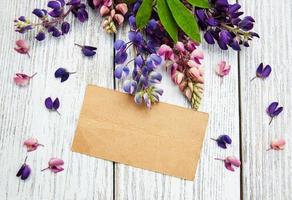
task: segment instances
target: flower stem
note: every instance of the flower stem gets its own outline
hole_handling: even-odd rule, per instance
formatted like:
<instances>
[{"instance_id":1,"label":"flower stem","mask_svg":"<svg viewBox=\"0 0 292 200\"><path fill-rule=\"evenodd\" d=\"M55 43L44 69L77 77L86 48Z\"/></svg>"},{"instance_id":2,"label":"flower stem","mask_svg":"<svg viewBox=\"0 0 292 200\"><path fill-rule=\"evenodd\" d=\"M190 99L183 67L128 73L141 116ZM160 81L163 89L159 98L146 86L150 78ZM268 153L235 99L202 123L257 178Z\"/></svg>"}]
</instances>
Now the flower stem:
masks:
<instances>
[{"instance_id":1,"label":"flower stem","mask_svg":"<svg viewBox=\"0 0 292 200\"><path fill-rule=\"evenodd\" d=\"M43 169L40 171L44 171L50 168L48 167Z\"/></svg>"},{"instance_id":2,"label":"flower stem","mask_svg":"<svg viewBox=\"0 0 292 200\"><path fill-rule=\"evenodd\" d=\"M36 75L37 75L37 72L35 73L34 74L29 77L32 78Z\"/></svg>"},{"instance_id":3,"label":"flower stem","mask_svg":"<svg viewBox=\"0 0 292 200\"><path fill-rule=\"evenodd\" d=\"M257 76L253 77L250 81L251 82L257 78Z\"/></svg>"},{"instance_id":4,"label":"flower stem","mask_svg":"<svg viewBox=\"0 0 292 200\"><path fill-rule=\"evenodd\" d=\"M224 159L220 158L214 158L215 160L224 161Z\"/></svg>"},{"instance_id":5,"label":"flower stem","mask_svg":"<svg viewBox=\"0 0 292 200\"><path fill-rule=\"evenodd\" d=\"M273 117L271 117L269 124L269 126L272 122L273 121Z\"/></svg>"},{"instance_id":6,"label":"flower stem","mask_svg":"<svg viewBox=\"0 0 292 200\"><path fill-rule=\"evenodd\" d=\"M75 43L73 44L81 48L83 48L83 46L79 44Z\"/></svg>"},{"instance_id":7,"label":"flower stem","mask_svg":"<svg viewBox=\"0 0 292 200\"><path fill-rule=\"evenodd\" d=\"M216 141L218 140L214 138L210 138L211 140Z\"/></svg>"}]
</instances>

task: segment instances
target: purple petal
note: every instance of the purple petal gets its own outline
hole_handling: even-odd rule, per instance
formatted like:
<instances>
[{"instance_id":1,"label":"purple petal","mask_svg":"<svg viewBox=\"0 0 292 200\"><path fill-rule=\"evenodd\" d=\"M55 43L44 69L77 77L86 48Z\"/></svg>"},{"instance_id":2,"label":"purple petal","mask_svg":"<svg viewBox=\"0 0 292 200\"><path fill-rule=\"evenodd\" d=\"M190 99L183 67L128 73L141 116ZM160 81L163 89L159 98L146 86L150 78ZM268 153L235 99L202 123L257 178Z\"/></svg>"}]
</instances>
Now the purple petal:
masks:
<instances>
[{"instance_id":1,"label":"purple petal","mask_svg":"<svg viewBox=\"0 0 292 200\"><path fill-rule=\"evenodd\" d=\"M208 44L214 44L215 42L213 37L210 31L206 31L204 35L204 38Z\"/></svg>"},{"instance_id":2,"label":"purple petal","mask_svg":"<svg viewBox=\"0 0 292 200\"><path fill-rule=\"evenodd\" d=\"M65 5L79 5L81 2L81 0L72 0Z\"/></svg>"},{"instance_id":3,"label":"purple petal","mask_svg":"<svg viewBox=\"0 0 292 200\"><path fill-rule=\"evenodd\" d=\"M53 107L56 111L59 107L60 105L59 99L57 98L56 98L53 103Z\"/></svg>"},{"instance_id":4,"label":"purple petal","mask_svg":"<svg viewBox=\"0 0 292 200\"><path fill-rule=\"evenodd\" d=\"M115 58L115 63L118 64L122 64L126 61L128 54L124 51L118 51L120 52L116 53Z\"/></svg>"},{"instance_id":5,"label":"purple petal","mask_svg":"<svg viewBox=\"0 0 292 200\"><path fill-rule=\"evenodd\" d=\"M36 40L41 41L43 41L45 38L45 33L41 31L36 35L35 39L36 37Z\"/></svg>"},{"instance_id":6,"label":"purple petal","mask_svg":"<svg viewBox=\"0 0 292 200\"><path fill-rule=\"evenodd\" d=\"M224 162L226 169L227 169L231 171L235 171L231 163L229 162Z\"/></svg>"},{"instance_id":7,"label":"purple petal","mask_svg":"<svg viewBox=\"0 0 292 200\"><path fill-rule=\"evenodd\" d=\"M57 10L61 8L61 3L57 1L49 1L47 5L49 7L55 10Z\"/></svg>"},{"instance_id":8,"label":"purple petal","mask_svg":"<svg viewBox=\"0 0 292 200\"><path fill-rule=\"evenodd\" d=\"M261 63L258 67L256 73L257 76L260 77L261 77L263 70L263 63Z\"/></svg>"},{"instance_id":9,"label":"purple petal","mask_svg":"<svg viewBox=\"0 0 292 200\"><path fill-rule=\"evenodd\" d=\"M154 62L156 66L157 65L161 64L162 60L162 58L156 54L151 54L150 57Z\"/></svg>"},{"instance_id":10,"label":"purple petal","mask_svg":"<svg viewBox=\"0 0 292 200\"><path fill-rule=\"evenodd\" d=\"M86 10L84 9L80 9L77 13L77 17L80 22L85 22L88 18L88 14Z\"/></svg>"},{"instance_id":11,"label":"purple petal","mask_svg":"<svg viewBox=\"0 0 292 200\"><path fill-rule=\"evenodd\" d=\"M49 97L45 99L45 104L46 108L51 110L52 108L53 110L53 102L51 98L52 97Z\"/></svg>"},{"instance_id":12,"label":"purple petal","mask_svg":"<svg viewBox=\"0 0 292 200\"><path fill-rule=\"evenodd\" d=\"M31 170L28 164L27 166L25 163L25 166L22 172L21 178L22 180L26 180L29 176L31 172Z\"/></svg>"},{"instance_id":13,"label":"purple petal","mask_svg":"<svg viewBox=\"0 0 292 200\"><path fill-rule=\"evenodd\" d=\"M55 74L54 74L56 78L60 78L61 77L66 73L68 73L66 69L64 68L58 68L55 72Z\"/></svg>"},{"instance_id":14,"label":"purple petal","mask_svg":"<svg viewBox=\"0 0 292 200\"><path fill-rule=\"evenodd\" d=\"M67 80L69 78L70 74L70 72L69 74L68 72L64 74L61 78L61 82L63 82Z\"/></svg>"},{"instance_id":15,"label":"purple petal","mask_svg":"<svg viewBox=\"0 0 292 200\"><path fill-rule=\"evenodd\" d=\"M143 59L141 55L139 55L135 57L135 64L140 67L142 66L144 62Z\"/></svg>"},{"instance_id":16,"label":"purple petal","mask_svg":"<svg viewBox=\"0 0 292 200\"><path fill-rule=\"evenodd\" d=\"M219 137L220 139L221 140L228 144L231 144L232 142L231 138L227 135L222 135Z\"/></svg>"},{"instance_id":17,"label":"purple petal","mask_svg":"<svg viewBox=\"0 0 292 200\"><path fill-rule=\"evenodd\" d=\"M67 34L69 32L70 28L70 24L67 22L63 22L61 26L62 35L63 34Z\"/></svg>"},{"instance_id":18,"label":"purple petal","mask_svg":"<svg viewBox=\"0 0 292 200\"><path fill-rule=\"evenodd\" d=\"M125 80L123 87L124 91L130 94L133 94L136 90L137 86L137 82L136 81L132 81L128 80L126 82Z\"/></svg>"},{"instance_id":19,"label":"purple petal","mask_svg":"<svg viewBox=\"0 0 292 200\"><path fill-rule=\"evenodd\" d=\"M277 116L278 115L283 111L283 107L280 107L273 112L273 116Z\"/></svg>"},{"instance_id":20,"label":"purple petal","mask_svg":"<svg viewBox=\"0 0 292 200\"><path fill-rule=\"evenodd\" d=\"M24 169L26 164L23 164L17 173L16 176L19 177L22 175Z\"/></svg>"},{"instance_id":21,"label":"purple petal","mask_svg":"<svg viewBox=\"0 0 292 200\"><path fill-rule=\"evenodd\" d=\"M273 113L274 113L278 105L278 102L275 102L271 103L267 109L267 113L272 117L273 117Z\"/></svg>"},{"instance_id":22,"label":"purple petal","mask_svg":"<svg viewBox=\"0 0 292 200\"><path fill-rule=\"evenodd\" d=\"M95 55L97 53L94 51L86 48L82 48L81 50L84 55L85 56L90 57Z\"/></svg>"},{"instance_id":23,"label":"purple petal","mask_svg":"<svg viewBox=\"0 0 292 200\"><path fill-rule=\"evenodd\" d=\"M141 92L139 92L135 94L134 100L136 104L141 104L142 102L142 97Z\"/></svg>"},{"instance_id":24,"label":"purple petal","mask_svg":"<svg viewBox=\"0 0 292 200\"><path fill-rule=\"evenodd\" d=\"M261 76L261 77L266 78L269 76L272 70L271 66L269 65L267 65L263 70Z\"/></svg>"},{"instance_id":25,"label":"purple petal","mask_svg":"<svg viewBox=\"0 0 292 200\"><path fill-rule=\"evenodd\" d=\"M123 67L121 66L117 66L119 67L116 67L114 75L115 75L115 78L120 79L122 78Z\"/></svg>"},{"instance_id":26,"label":"purple petal","mask_svg":"<svg viewBox=\"0 0 292 200\"><path fill-rule=\"evenodd\" d=\"M97 50L97 48L93 46L84 45L83 48L85 48L89 50Z\"/></svg>"},{"instance_id":27,"label":"purple petal","mask_svg":"<svg viewBox=\"0 0 292 200\"><path fill-rule=\"evenodd\" d=\"M114 44L114 47L116 51L123 50L125 49L127 45L126 44L123 40L116 40Z\"/></svg>"},{"instance_id":28,"label":"purple petal","mask_svg":"<svg viewBox=\"0 0 292 200\"><path fill-rule=\"evenodd\" d=\"M224 141L218 140L217 141L217 145L222 148L225 149L227 148L226 143Z\"/></svg>"},{"instance_id":29,"label":"purple petal","mask_svg":"<svg viewBox=\"0 0 292 200\"><path fill-rule=\"evenodd\" d=\"M152 83L160 83L162 79L162 75L160 73L153 71L149 74L149 81Z\"/></svg>"}]
</instances>

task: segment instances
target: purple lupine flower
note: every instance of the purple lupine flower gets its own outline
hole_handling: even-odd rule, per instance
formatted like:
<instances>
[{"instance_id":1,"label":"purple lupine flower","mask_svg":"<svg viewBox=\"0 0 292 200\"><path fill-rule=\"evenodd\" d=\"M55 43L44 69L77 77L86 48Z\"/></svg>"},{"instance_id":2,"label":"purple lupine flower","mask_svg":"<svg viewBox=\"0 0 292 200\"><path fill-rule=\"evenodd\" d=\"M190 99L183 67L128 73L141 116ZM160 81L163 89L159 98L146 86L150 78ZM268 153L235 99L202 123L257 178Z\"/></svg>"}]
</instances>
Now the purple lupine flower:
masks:
<instances>
[{"instance_id":1,"label":"purple lupine flower","mask_svg":"<svg viewBox=\"0 0 292 200\"><path fill-rule=\"evenodd\" d=\"M80 4L81 2L81 0L73 0L69 1L66 5L74 5L75 6Z\"/></svg>"},{"instance_id":2,"label":"purple lupine flower","mask_svg":"<svg viewBox=\"0 0 292 200\"><path fill-rule=\"evenodd\" d=\"M82 52L84 56L89 57L91 57L95 55L96 53L97 48L92 46L84 45L80 45L76 43L74 44L79 47L80 47Z\"/></svg>"},{"instance_id":3,"label":"purple lupine flower","mask_svg":"<svg viewBox=\"0 0 292 200\"><path fill-rule=\"evenodd\" d=\"M119 79L127 77L130 71L128 67L126 66L118 66L115 70L115 74L114 72L115 78Z\"/></svg>"},{"instance_id":4,"label":"purple lupine flower","mask_svg":"<svg viewBox=\"0 0 292 200\"><path fill-rule=\"evenodd\" d=\"M75 74L77 72L69 72L64 68L58 68L55 72L55 78L61 78L61 82L63 82L67 80L71 74Z\"/></svg>"},{"instance_id":5,"label":"purple lupine flower","mask_svg":"<svg viewBox=\"0 0 292 200\"><path fill-rule=\"evenodd\" d=\"M137 87L137 82L133 80L126 80L123 85L123 90L126 92L130 94L132 94L136 91Z\"/></svg>"},{"instance_id":6,"label":"purple lupine flower","mask_svg":"<svg viewBox=\"0 0 292 200\"><path fill-rule=\"evenodd\" d=\"M283 110L283 107L278 107L279 103L277 102L272 102L268 107L266 111L267 113L270 117L271 118L269 124L270 125L274 117L278 116Z\"/></svg>"},{"instance_id":7,"label":"purple lupine flower","mask_svg":"<svg viewBox=\"0 0 292 200\"><path fill-rule=\"evenodd\" d=\"M266 65L264 68L263 63L261 63L258 67L256 71L256 76L251 79L252 82L255 78L259 78L263 79L267 78L270 74L272 70L272 69L270 65Z\"/></svg>"},{"instance_id":8,"label":"purple lupine flower","mask_svg":"<svg viewBox=\"0 0 292 200\"><path fill-rule=\"evenodd\" d=\"M47 14L47 10L43 9L34 9L32 12L33 14L40 18L42 18L46 16Z\"/></svg>"},{"instance_id":9,"label":"purple lupine flower","mask_svg":"<svg viewBox=\"0 0 292 200\"><path fill-rule=\"evenodd\" d=\"M46 108L52 111L56 111L60 116L60 112L59 114L58 109L60 105L59 99L57 97L53 102L51 98L52 97L49 97L45 99L45 104Z\"/></svg>"},{"instance_id":10,"label":"purple lupine flower","mask_svg":"<svg viewBox=\"0 0 292 200\"><path fill-rule=\"evenodd\" d=\"M16 175L17 177L21 177L22 180L26 180L29 176L31 172L31 169L29 165L27 164L26 163L27 157L26 157L24 162L18 171Z\"/></svg>"},{"instance_id":11,"label":"purple lupine flower","mask_svg":"<svg viewBox=\"0 0 292 200\"><path fill-rule=\"evenodd\" d=\"M39 31L41 32L37 32L39 33L35 36L36 40L41 41L43 41L45 38L45 33L43 31Z\"/></svg>"},{"instance_id":12,"label":"purple lupine flower","mask_svg":"<svg viewBox=\"0 0 292 200\"><path fill-rule=\"evenodd\" d=\"M79 4L74 6L74 9L73 7L72 12L77 19L81 22L83 23L84 22L87 20L88 20L88 11L87 13L85 4L81 3Z\"/></svg>"},{"instance_id":13,"label":"purple lupine flower","mask_svg":"<svg viewBox=\"0 0 292 200\"><path fill-rule=\"evenodd\" d=\"M123 64L127 59L128 55L126 51L122 50L120 51L118 51L115 55L115 63L118 64Z\"/></svg>"},{"instance_id":14,"label":"purple lupine flower","mask_svg":"<svg viewBox=\"0 0 292 200\"><path fill-rule=\"evenodd\" d=\"M251 31L253 28L255 20L251 16L247 16L242 19L239 17L244 13L238 10L242 7L237 3L233 4L229 4L227 0L210 0L210 8L208 9L196 8L195 13L198 20L198 24L203 31L205 31L204 38L208 44L214 44L216 40L218 44L221 49L226 50L230 47L237 51L241 50L240 46L242 45L248 48L249 44L249 41L255 37L259 37L259 35Z\"/></svg>"},{"instance_id":15,"label":"purple lupine flower","mask_svg":"<svg viewBox=\"0 0 292 200\"><path fill-rule=\"evenodd\" d=\"M125 50L127 46L125 42L122 40L116 40L114 44L114 47L116 51Z\"/></svg>"},{"instance_id":16,"label":"purple lupine flower","mask_svg":"<svg viewBox=\"0 0 292 200\"><path fill-rule=\"evenodd\" d=\"M70 28L70 24L67 22L63 22L61 26L62 35L63 34L67 34L69 32Z\"/></svg>"},{"instance_id":17,"label":"purple lupine flower","mask_svg":"<svg viewBox=\"0 0 292 200\"><path fill-rule=\"evenodd\" d=\"M224 149L228 148L227 147L227 143L228 144L230 145L232 142L231 138L227 135L220 135L217 139L211 138L212 140L216 141L218 146Z\"/></svg>"}]
</instances>

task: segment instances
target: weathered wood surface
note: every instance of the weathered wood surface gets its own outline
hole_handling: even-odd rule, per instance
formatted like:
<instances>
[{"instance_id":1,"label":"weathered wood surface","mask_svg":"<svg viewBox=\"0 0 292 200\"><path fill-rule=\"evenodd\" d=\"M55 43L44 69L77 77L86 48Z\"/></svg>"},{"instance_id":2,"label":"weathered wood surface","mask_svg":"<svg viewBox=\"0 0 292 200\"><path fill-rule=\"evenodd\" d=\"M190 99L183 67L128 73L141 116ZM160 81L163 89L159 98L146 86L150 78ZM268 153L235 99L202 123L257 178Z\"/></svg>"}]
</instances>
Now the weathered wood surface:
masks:
<instances>
[{"instance_id":1,"label":"weathered wood surface","mask_svg":"<svg viewBox=\"0 0 292 200\"><path fill-rule=\"evenodd\" d=\"M211 47L203 43L202 48L205 53L205 89L203 103L200 110L210 113L209 126L203 147L200 162L194 182L163 175L74 153L70 149L82 101L85 85L89 83L119 90L120 84L113 79L113 37L103 32L100 27L100 20L90 10L90 20L84 24L74 21L70 34L61 39L49 38L40 43L33 42L33 35L23 36L13 32L13 19L20 15L32 16L31 10L36 7L45 7L47 1L6 1L2 2L0 11L1 19L0 40L1 44L0 51L0 161L1 165L0 176L0 199L79 199L140 199L241 199L291 199L292 184L291 141L289 137L292 128L290 111L292 104L291 88L292 82L290 78L292 59L290 36L291 31L292 3L288 0L279 2L270 0L249 1L240 1L246 13L254 16L257 22L255 28L262 38L254 41L250 48L243 50L239 55L233 51L223 52L217 47ZM46 146L29 154L28 162L33 170L31 177L24 183L16 178L15 174L27 154L21 143L29 137L35 137ZM188 103L167 76L163 81L162 85L165 91L162 101L186 107ZM240 156L240 151L242 156L242 175L239 169L234 173L225 170L223 163L214 160L214 157L224 157L230 155ZM273 68L272 76L266 81L256 80L250 84L249 80L254 74L257 66L261 61L271 64ZM46 166L48 160L54 156L65 159L65 171L56 175L39 171ZM279 101L284 107L284 112L268 127L268 118L265 112L267 105L274 100ZM18 88L13 83L12 78L15 72L23 72L29 74L39 72L29 86L24 88ZM30 59L23 55L16 54L13 49L15 40L23 37L31 41L32 46ZM232 66L230 75L224 78L222 86L214 71L217 63L222 60L228 61ZM61 116L47 111L42 103L47 96L60 97L61 105L60 110ZM98 46L98 55L90 59L83 57L74 42ZM222 151L210 138L221 134L229 134L233 140L231 148ZM271 140L283 136L287 142L287 148L282 152L265 152ZM61 66L78 73L71 76L67 82L61 84L53 75L56 68ZM127 39L127 28L125 28L115 37Z\"/></svg>"},{"instance_id":2,"label":"weathered wood surface","mask_svg":"<svg viewBox=\"0 0 292 200\"><path fill-rule=\"evenodd\" d=\"M261 36L260 40L255 40L251 47L245 50L240 53L240 59L241 107L242 113L241 118L242 136L241 134L242 144L242 193L244 199L283 199L287 200L292 199L292 162L291 158L292 148L291 144L292 118L291 114L292 100L292 95L291 91L292 85L291 75L292 69L291 30L292 32L292 3L290 0L276 1L270 0L250 1L239 0L243 8L246 13L255 17L256 23L255 29ZM266 80L255 80L251 83L250 80L255 74L256 67L262 62L271 65L273 70L270 77ZM269 127L269 116L265 113L268 105L274 101L278 101L284 107L284 111L275 119ZM287 144L285 150L278 152L272 151L266 152L272 139L284 138Z\"/></svg>"}]
</instances>

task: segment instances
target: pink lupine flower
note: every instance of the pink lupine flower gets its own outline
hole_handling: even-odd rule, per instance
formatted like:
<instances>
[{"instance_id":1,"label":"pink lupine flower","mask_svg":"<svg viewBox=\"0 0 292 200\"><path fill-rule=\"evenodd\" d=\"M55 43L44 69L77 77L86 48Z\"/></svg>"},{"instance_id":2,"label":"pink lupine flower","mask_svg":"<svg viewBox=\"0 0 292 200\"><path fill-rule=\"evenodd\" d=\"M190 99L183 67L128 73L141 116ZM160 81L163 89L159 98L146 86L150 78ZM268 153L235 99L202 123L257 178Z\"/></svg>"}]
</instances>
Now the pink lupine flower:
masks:
<instances>
[{"instance_id":1,"label":"pink lupine flower","mask_svg":"<svg viewBox=\"0 0 292 200\"><path fill-rule=\"evenodd\" d=\"M16 73L15 77L13 79L16 85L23 86L25 86L29 84L30 79L31 79L38 73L36 73L31 76L24 74L20 73Z\"/></svg>"},{"instance_id":2,"label":"pink lupine flower","mask_svg":"<svg viewBox=\"0 0 292 200\"><path fill-rule=\"evenodd\" d=\"M167 45L163 44L164 45L161 45L158 51L158 54L164 58L164 60L174 60L174 54L172 48Z\"/></svg>"},{"instance_id":3,"label":"pink lupine flower","mask_svg":"<svg viewBox=\"0 0 292 200\"><path fill-rule=\"evenodd\" d=\"M195 50L196 49L198 48L196 47L200 45L191 40L190 39L187 43L186 48L189 50L187 51L191 51L191 52Z\"/></svg>"},{"instance_id":4,"label":"pink lupine flower","mask_svg":"<svg viewBox=\"0 0 292 200\"><path fill-rule=\"evenodd\" d=\"M114 20L119 26L123 24L124 20L124 16L120 14L115 14L113 17Z\"/></svg>"},{"instance_id":5,"label":"pink lupine flower","mask_svg":"<svg viewBox=\"0 0 292 200\"><path fill-rule=\"evenodd\" d=\"M49 169L53 172L56 173L60 172L64 170L65 169L61 167L64 163L64 161L62 159L58 158L51 158L48 163L48 167L40 171L43 171Z\"/></svg>"},{"instance_id":6,"label":"pink lupine flower","mask_svg":"<svg viewBox=\"0 0 292 200\"><path fill-rule=\"evenodd\" d=\"M178 41L175 45L175 47L178 51L183 52L185 51L185 48L183 43L179 41L179 43Z\"/></svg>"},{"instance_id":7,"label":"pink lupine flower","mask_svg":"<svg viewBox=\"0 0 292 200\"><path fill-rule=\"evenodd\" d=\"M218 63L217 67L216 72L218 76L223 77L229 74L231 68L232 67L225 62L227 61L220 61L222 62Z\"/></svg>"},{"instance_id":8,"label":"pink lupine flower","mask_svg":"<svg viewBox=\"0 0 292 200\"><path fill-rule=\"evenodd\" d=\"M199 64L201 64L201 61L199 60L204 59L204 55L202 51L198 49L195 49L195 51L194 49L190 55L190 59L193 60Z\"/></svg>"},{"instance_id":9,"label":"pink lupine flower","mask_svg":"<svg viewBox=\"0 0 292 200\"><path fill-rule=\"evenodd\" d=\"M106 6L102 5L100 9L100 11L99 11L101 16L104 16L110 13L110 9Z\"/></svg>"},{"instance_id":10,"label":"pink lupine flower","mask_svg":"<svg viewBox=\"0 0 292 200\"><path fill-rule=\"evenodd\" d=\"M112 5L112 0L93 0L93 5L96 7L102 6L103 5L109 7Z\"/></svg>"},{"instance_id":11,"label":"pink lupine flower","mask_svg":"<svg viewBox=\"0 0 292 200\"><path fill-rule=\"evenodd\" d=\"M120 3L116 5L115 9L122 13L124 15L128 12L128 8L126 3Z\"/></svg>"},{"instance_id":12,"label":"pink lupine flower","mask_svg":"<svg viewBox=\"0 0 292 200\"><path fill-rule=\"evenodd\" d=\"M219 158L215 158L215 160L220 160L224 162L225 166L225 168L231 171L235 171L234 167L240 167L241 163L241 161L235 157L233 156L229 156L224 159Z\"/></svg>"},{"instance_id":13,"label":"pink lupine flower","mask_svg":"<svg viewBox=\"0 0 292 200\"><path fill-rule=\"evenodd\" d=\"M14 48L15 50L16 51L21 54L28 54L26 55L30 56L29 54L29 50L30 48L26 41L22 39L16 41L16 46L18 46Z\"/></svg>"},{"instance_id":14,"label":"pink lupine flower","mask_svg":"<svg viewBox=\"0 0 292 200\"><path fill-rule=\"evenodd\" d=\"M276 140L273 140L270 145L270 148L266 150L268 151L272 149L275 150L283 150L286 143L284 139L280 139Z\"/></svg>"},{"instance_id":15,"label":"pink lupine flower","mask_svg":"<svg viewBox=\"0 0 292 200\"><path fill-rule=\"evenodd\" d=\"M31 138L24 141L24 146L26 146L28 152L30 152L35 150L39 147L37 146L45 146L43 145L38 143L38 140L34 138Z\"/></svg>"}]
</instances>

